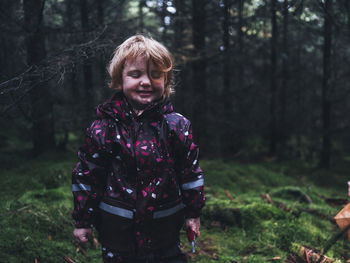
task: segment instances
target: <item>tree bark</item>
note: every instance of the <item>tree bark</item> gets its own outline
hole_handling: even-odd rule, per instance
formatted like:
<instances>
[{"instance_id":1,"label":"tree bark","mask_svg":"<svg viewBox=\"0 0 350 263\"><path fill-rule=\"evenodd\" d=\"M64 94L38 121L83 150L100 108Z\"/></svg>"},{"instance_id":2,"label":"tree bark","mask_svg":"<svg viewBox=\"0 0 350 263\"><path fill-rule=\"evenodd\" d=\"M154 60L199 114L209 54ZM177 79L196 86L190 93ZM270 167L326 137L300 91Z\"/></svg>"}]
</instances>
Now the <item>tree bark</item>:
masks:
<instances>
[{"instance_id":1,"label":"tree bark","mask_svg":"<svg viewBox=\"0 0 350 263\"><path fill-rule=\"evenodd\" d=\"M287 100L286 93L288 89L289 77L289 71L288 67L289 61L289 48L288 37L289 15L289 7L288 0L284 0L283 5L283 40L282 47L283 51L282 58L282 82L280 92L280 107L281 109L279 125L280 129L279 128L279 133L280 153L284 155L285 144L287 139L286 114L286 106Z\"/></svg>"},{"instance_id":2,"label":"tree bark","mask_svg":"<svg viewBox=\"0 0 350 263\"><path fill-rule=\"evenodd\" d=\"M348 33L349 38L350 36L350 2L347 0L345 0L345 5L347 16L347 21Z\"/></svg>"},{"instance_id":3,"label":"tree bark","mask_svg":"<svg viewBox=\"0 0 350 263\"><path fill-rule=\"evenodd\" d=\"M205 125L207 122L206 92L206 71L207 67L206 63L205 40L205 30L206 16L205 12L206 0L192 0L192 38L194 49L194 60L192 64L193 78L193 87L195 99L194 108L193 120L194 132L196 136L198 143L201 144L202 151L206 152L205 151L205 146L204 141L206 137L206 129Z\"/></svg>"},{"instance_id":4,"label":"tree bark","mask_svg":"<svg viewBox=\"0 0 350 263\"><path fill-rule=\"evenodd\" d=\"M231 70L230 63L231 65L229 50L230 50L229 39L230 37L229 32L229 28L230 24L229 21L230 13L229 15L230 9L230 0L224 0L224 7L223 28L223 62L222 60L223 66L223 71L224 91L223 95L224 101L224 109L225 115L227 118L227 120L230 120L230 116L232 111L232 98L231 83L231 79L230 77L232 73Z\"/></svg>"},{"instance_id":5,"label":"tree bark","mask_svg":"<svg viewBox=\"0 0 350 263\"><path fill-rule=\"evenodd\" d=\"M104 2L106 1L102 0L98 0L96 1L97 7L97 19L99 26L103 26L104 24Z\"/></svg>"},{"instance_id":6,"label":"tree bark","mask_svg":"<svg viewBox=\"0 0 350 263\"><path fill-rule=\"evenodd\" d=\"M94 104L93 95L93 80L92 61L90 57L91 51L87 49L85 52L85 57L83 63L83 72L85 92L85 101L86 118L85 120L88 124L93 113ZM89 15L88 0L80 0L80 7L81 27L82 27L84 42L88 37L88 33L90 28L89 21Z\"/></svg>"},{"instance_id":7,"label":"tree bark","mask_svg":"<svg viewBox=\"0 0 350 263\"><path fill-rule=\"evenodd\" d=\"M98 85L102 87L103 86L103 90L101 93L104 98L108 97L109 93L109 90L105 87L103 85L104 84L107 77L106 63L104 53L100 54L97 60L97 62L99 73L99 78ZM100 31L104 30L105 24L105 5L106 1L104 0L95 0L97 5L97 18L99 29ZM104 37L104 33L100 38L101 39L105 38ZM119 8L122 9L122 3Z\"/></svg>"},{"instance_id":8,"label":"tree bark","mask_svg":"<svg viewBox=\"0 0 350 263\"><path fill-rule=\"evenodd\" d=\"M223 36L222 40L223 44L222 59L223 89L221 96L223 103L223 113L224 118L222 123L221 150L223 156L227 156L233 153L233 146L235 142L232 140L227 138L234 138L232 133L233 129L232 125L233 109L232 105L233 99L233 92L231 82L232 71L231 64L231 59L230 50L231 52L230 43L230 35L229 33L231 24L230 21L230 16L231 0L223 0L223 18L222 22Z\"/></svg>"},{"instance_id":9,"label":"tree bark","mask_svg":"<svg viewBox=\"0 0 350 263\"><path fill-rule=\"evenodd\" d=\"M76 98L80 98L80 94L78 86L77 75L76 65L74 64L71 69L71 71L68 76L68 81L70 88L71 93L70 91L69 102L71 103L73 111L76 112L78 111L77 102ZM68 28L72 26L74 22L73 17L73 9L74 11L73 2L70 0L66 0L65 2L66 6L65 27ZM74 37L73 35L73 39L70 39L71 42L75 41Z\"/></svg>"},{"instance_id":10,"label":"tree bark","mask_svg":"<svg viewBox=\"0 0 350 263\"><path fill-rule=\"evenodd\" d=\"M271 0L271 20L272 28L271 45L270 64L271 62L270 71L270 127L270 142L269 151L272 156L276 153L277 142L276 121L276 93L277 89L276 78L276 67L277 61L276 57L277 41L277 30L276 7L276 0Z\"/></svg>"},{"instance_id":11,"label":"tree bark","mask_svg":"<svg viewBox=\"0 0 350 263\"><path fill-rule=\"evenodd\" d=\"M44 152L54 147L55 147L53 111L52 99L48 83L44 83L40 76L32 76L30 80L32 88L30 92L30 97L32 109L32 113L31 113L33 122L32 127L32 136L34 153L39 154ZM24 17L26 32L25 43L26 41L27 59L28 66L35 66L41 63L46 58L45 40L45 36L42 31L42 27L43 11L45 3L45 0L24 0L23 3Z\"/></svg>"},{"instance_id":12,"label":"tree bark","mask_svg":"<svg viewBox=\"0 0 350 263\"><path fill-rule=\"evenodd\" d=\"M162 35L162 39L163 43L166 43L167 31L168 26L166 25L165 20L165 19L167 15L167 2L168 2L167 0L163 0L162 2L161 19L162 19L161 23L163 27Z\"/></svg>"},{"instance_id":13,"label":"tree bark","mask_svg":"<svg viewBox=\"0 0 350 263\"><path fill-rule=\"evenodd\" d=\"M332 37L332 23L331 19L332 9L332 0L325 0L324 27L324 34L323 57L323 68L322 91L322 142L321 161L320 165L325 168L330 168L331 154L331 104L330 96L331 82L331 76L332 72L331 63Z\"/></svg>"},{"instance_id":14,"label":"tree bark","mask_svg":"<svg viewBox=\"0 0 350 263\"><path fill-rule=\"evenodd\" d=\"M186 110L186 102L185 89L188 84L186 80L188 75L188 70L185 63L187 62L183 61L182 55L184 36L184 27L185 29L184 20L185 16L184 11L185 4L183 0L173 0L173 4L177 12L174 15L174 32L173 45L175 49L175 59L177 62L178 74L175 79L177 84L179 84L179 89L176 89L175 96L175 103L176 107L179 112L183 112L185 114L190 114Z\"/></svg>"},{"instance_id":15,"label":"tree bark","mask_svg":"<svg viewBox=\"0 0 350 263\"><path fill-rule=\"evenodd\" d=\"M244 86L244 59L245 61L243 50L243 33L242 29L243 25L243 14L244 4L244 0L238 0L238 30L237 28L238 34L238 61L238 74L237 79L238 83L238 90L242 90Z\"/></svg>"},{"instance_id":16,"label":"tree bark","mask_svg":"<svg viewBox=\"0 0 350 263\"><path fill-rule=\"evenodd\" d=\"M144 16L143 12L143 8L146 4L146 1L144 0L139 0L138 12L139 20L139 32L142 33L144 32L144 23L143 16Z\"/></svg>"}]
</instances>

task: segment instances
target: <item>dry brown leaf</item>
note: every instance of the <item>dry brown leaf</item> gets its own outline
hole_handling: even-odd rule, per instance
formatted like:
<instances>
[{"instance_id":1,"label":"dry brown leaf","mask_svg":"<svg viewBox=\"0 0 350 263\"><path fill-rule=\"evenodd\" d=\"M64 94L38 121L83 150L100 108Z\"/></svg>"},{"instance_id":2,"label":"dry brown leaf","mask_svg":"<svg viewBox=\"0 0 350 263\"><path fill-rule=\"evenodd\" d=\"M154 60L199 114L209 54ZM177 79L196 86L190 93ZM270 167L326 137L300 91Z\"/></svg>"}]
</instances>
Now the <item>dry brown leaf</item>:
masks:
<instances>
[{"instance_id":1,"label":"dry brown leaf","mask_svg":"<svg viewBox=\"0 0 350 263\"><path fill-rule=\"evenodd\" d=\"M228 198L232 201L234 201L234 199L230 192L228 191L230 190L225 189L225 193Z\"/></svg>"},{"instance_id":2,"label":"dry brown leaf","mask_svg":"<svg viewBox=\"0 0 350 263\"><path fill-rule=\"evenodd\" d=\"M272 199L268 193L267 192L265 196L268 202L269 203L273 203Z\"/></svg>"},{"instance_id":3,"label":"dry brown leaf","mask_svg":"<svg viewBox=\"0 0 350 263\"><path fill-rule=\"evenodd\" d=\"M336 222L340 229L341 229L344 231L346 231L346 228L349 226L350 222L350 203L348 203L334 218ZM350 230L348 230L347 233L348 240L350 241Z\"/></svg>"}]
</instances>

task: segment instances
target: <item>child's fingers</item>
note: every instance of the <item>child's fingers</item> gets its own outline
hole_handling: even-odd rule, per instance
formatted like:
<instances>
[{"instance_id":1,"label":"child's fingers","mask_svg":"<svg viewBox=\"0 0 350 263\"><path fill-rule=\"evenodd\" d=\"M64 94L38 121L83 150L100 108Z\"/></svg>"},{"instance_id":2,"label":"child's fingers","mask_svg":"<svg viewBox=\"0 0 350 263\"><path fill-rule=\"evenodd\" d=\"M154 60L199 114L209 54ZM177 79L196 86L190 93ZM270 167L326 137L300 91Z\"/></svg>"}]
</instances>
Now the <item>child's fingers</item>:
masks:
<instances>
[{"instance_id":1,"label":"child's fingers","mask_svg":"<svg viewBox=\"0 0 350 263\"><path fill-rule=\"evenodd\" d=\"M199 232L200 226L200 219L198 218L189 218L191 219L187 219L186 223L186 227L187 229L191 229L199 238L200 235L200 230Z\"/></svg>"},{"instance_id":2,"label":"child's fingers","mask_svg":"<svg viewBox=\"0 0 350 263\"><path fill-rule=\"evenodd\" d=\"M199 232L200 225L196 223L194 224L194 228L192 229L195 233L197 236L198 238L200 235L200 230Z\"/></svg>"},{"instance_id":3,"label":"child's fingers","mask_svg":"<svg viewBox=\"0 0 350 263\"><path fill-rule=\"evenodd\" d=\"M86 243L88 240L87 236L82 236L78 239L80 239L80 243Z\"/></svg>"},{"instance_id":4,"label":"child's fingers","mask_svg":"<svg viewBox=\"0 0 350 263\"><path fill-rule=\"evenodd\" d=\"M79 243L86 243L92 235L92 230L90 229L74 229L73 234L75 238L75 240Z\"/></svg>"}]
</instances>

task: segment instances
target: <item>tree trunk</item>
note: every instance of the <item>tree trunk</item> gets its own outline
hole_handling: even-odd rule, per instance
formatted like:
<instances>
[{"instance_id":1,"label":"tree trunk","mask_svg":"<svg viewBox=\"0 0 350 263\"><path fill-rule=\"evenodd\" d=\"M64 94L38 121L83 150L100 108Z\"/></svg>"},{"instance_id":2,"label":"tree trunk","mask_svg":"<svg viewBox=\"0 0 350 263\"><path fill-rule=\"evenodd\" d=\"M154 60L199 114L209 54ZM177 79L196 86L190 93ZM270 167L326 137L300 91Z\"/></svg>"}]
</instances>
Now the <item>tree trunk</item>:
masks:
<instances>
[{"instance_id":1,"label":"tree trunk","mask_svg":"<svg viewBox=\"0 0 350 263\"><path fill-rule=\"evenodd\" d=\"M102 101L103 100L109 95L109 91L104 85L105 81L107 77L106 63L104 54L102 53L103 54L99 54L98 61L97 61L99 72L99 80L98 85L104 88L103 89L101 93L102 97ZM94 0L96 1L98 14L97 15L98 24L101 32L104 29L105 25L105 0ZM104 35L103 34L100 39L104 39ZM121 5L120 8L121 10Z\"/></svg>"},{"instance_id":2,"label":"tree trunk","mask_svg":"<svg viewBox=\"0 0 350 263\"><path fill-rule=\"evenodd\" d=\"M223 116L224 116L222 124L221 149L223 156L227 156L233 152L233 148L234 140L227 138L233 138L232 116L233 108L232 109L233 95L231 80L232 70L231 66L230 43L230 36L229 32L230 28L230 16L231 0L223 0L223 21L222 25L223 31L223 40L222 65L223 83L224 87L221 95L223 103Z\"/></svg>"},{"instance_id":3,"label":"tree trunk","mask_svg":"<svg viewBox=\"0 0 350 263\"><path fill-rule=\"evenodd\" d=\"M270 142L269 151L272 156L276 153L277 140L276 123L276 93L277 89L276 78L276 65L277 61L276 57L277 41L277 30L276 7L276 0L271 0L271 22L272 26L271 47L271 54L270 61L271 65L270 70L270 123Z\"/></svg>"},{"instance_id":4,"label":"tree trunk","mask_svg":"<svg viewBox=\"0 0 350 263\"><path fill-rule=\"evenodd\" d=\"M206 20L205 13L205 5L206 0L192 0L192 38L194 49L194 60L192 64L193 77L193 84L194 96L195 100L194 107L193 122L194 130L198 143L201 144L202 151L206 152L205 151L206 144L205 143L207 125L206 88L206 68L205 35L205 24Z\"/></svg>"},{"instance_id":5,"label":"tree trunk","mask_svg":"<svg viewBox=\"0 0 350 263\"><path fill-rule=\"evenodd\" d=\"M280 129L279 128L279 133L280 153L283 155L285 152L285 145L287 138L287 134L286 119L285 121L286 115L286 93L288 89L289 77L289 71L288 67L289 61L288 25L289 25L289 11L288 0L284 0L283 7L283 40L282 47L283 51L282 58L282 83L280 93L280 109L281 109L279 125Z\"/></svg>"},{"instance_id":6,"label":"tree trunk","mask_svg":"<svg viewBox=\"0 0 350 263\"><path fill-rule=\"evenodd\" d=\"M93 80L92 61L90 57L91 55L91 51L87 49L85 54L86 58L84 58L83 65L83 72L85 92L85 108L86 118L85 120L86 124L90 122L90 119L93 114L94 105L93 94ZM89 24L89 17L88 0L80 0L80 6L81 26L82 28L84 41L88 40Z\"/></svg>"},{"instance_id":7,"label":"tree trunk","mask_svg":"<svg viewBox=\"0 0 350 263\"><path fill-rule=\"evenodd\" d=\"M33 122L32 129L32 137L35 154L39 154L54 147L55 147L53 109L51 95L48 83L44 83L40 76L31 76L31 87L30 96L32 108L32 118ZM43 0L24 0L23 5L25 24L27 34L26 35L27 62L29 66L36 66L46 58L45 37L42 31L42 24L43 12L45 1Z\"/></svg>"},{"instance_id":8,"label":"tree trunk","mask_svg":"<svg viewBox=\"0 0 350 263\"><path fill-rule=\"evenodd\" d=\"M185 4L183 0L174 0L173 3L174 6L176 10L176 12L174 16L174 29L175 33L174 36L174 42L176 50L181 50L181 49L183 45L184 31L185 26L184 23L185 13L184 15L185 9Z\"/></svg>"},{"instance_id":9,"label":"tree trunk","mask_svg":"<svg viewBox=\"0 0 350 263\"><path fill-rule=\"evenodd\" d=\"M184 20L185 16L184 11L184 0L173 0L173 4L177 12L174 15L174 32L173 45L175 49L175 59L178 64L177 69L178 67L178 76L175 81L180 85L175 85L180 87L175 91L175 104L178 111L186 115L187 114L185 104L186 106L186 97L184 91L187 85L187 81L186 81L188 74L188 69L186 69L186 63L182 58L182 51L184 44L183 45L184 33L184 27L185 29Z\"/></svg>"},{"instance_id":10,"label":"tree trunk","mask_svg":"<svg viewBox=\"0 0 350 263\"><path fill-rule=\"evenodd\" d=\"M163 26L162 37L162 42L165 44L166 43L167 29L168 26L167 25L165 22L165 19L167 15L167 2L168 2L167 0L163 0L162 3L161 20L162 18L161 25Z\"/></svg>"},{"instance_id":11,"label":"tree trunk","mask_svg":"<svg viewBox=\"0 0 350 263\"><path fill-rule=\"evenodd\" d=\"M350 2L347 0L345 0L345 5L347 16L347 21L348 33L349 38L350 36Z\"/></svg>"},{"instance_id":12,"label":"tree trunk","mask_svg":"<svg viewBox=\"0 0 350 263\"><path fill-rule=\"evenodd\" d=\"M243 33L242 29L243 25L243 16L244 0L238 0L238 42L238 69L238 75L237 79L238 83L238 90L242 90L244 87L244 62L245 60L243 48Z\"/></svg>"},{"instance_id":13,"label":"tree trunk","mask_svg":"<svg viewBox=\"0 0 350 263\"><path fill-rule=\"evenodd\" d=\"M324 35L323 58L323 68L322 91L322 123L323 127L322 138L321 164L322 167L326 168L330 168L331 152L331 102L330 98L331 80L331 61L332 39L332 23L331 19L332 7L332 0L326 0L325 3L324 26Z\"/></svg>"},{"instance_id":14,"label":"tree trunk","mask_svg":"<svg viewBox=\"0 0 350 263\"><path fill-rule=\"evenodd\" d=\"M104 2L106 1L102 0L98 0L96 1L97 7L97 20L100 27L101 25L101 28L104 24Z\"/></svg>"},{"instance_id":15,"label":"tree trunk","mask_svg":"<svg viewBox=\"0 0 350 263\"><path fill-rule=\"evenodd\" d=\"M231 79L230 77L232 73L231 71L230 62L230 55L229 53L230 49L229 40L230 36L229 34L229 30L230 22L229 24L230 10L230 0L224 0L224 8L223 31L223 62L222 60L223 67L223 71L224 91L223 95L224 101L224 111L228 121L230 120L230 116L232 111L232 102Z\"/></svg>"},{"instance_id":16,"label":"tree trunk","mask_svg":"<svg viewBox=\"0 0 350 263\"><path fill-rule=\"evenodd\" d=\"M146 1L144 0L139 0L138 12L139 20L139 32L142 33L144 32L144 22L143 18L144 16L143 12L143 8L146 4Z\"/></svg>"},{"instance_id":17,"label":"tree trunk","mask_svg":"<svg viewBox=\"0 0 350 263\"><path fill-rule=\"evenodd\" d=\"M302 53L303 45L302 41L297 41L296 54L295 70L296 82L295 87L293 87L293 91L294 89L296 93L296 112L297 120L303 115L304 109L304 101L303 103L304 98L303 93L304 87L302 77ZM301 158L302 158L302 151L300 150L302 146L302 134L305 133L305 121L292 124L295 125L296 129L296 149L298 149L298 152L296 152L296 157ZM297 31L301 29L299 24L296 29Z\"/></svg>"},{"instance_id":18,"label":"tree trunk","mask_svg":"<svg viewBox=\"0 0 350 263\"><path fill-rule=\"evenodd\" d=\"M73 112L78 112L78 103L76 99L80 97L80 94L77 81L77 73L76 66L77 65L73 64L71 70L71 71L68 76L68 82L70 87L70 91L69 102L70 102L72 106ZM66 6L65 27L68 28L72 26L74 22L73 17L73 11L74 9L73 4L71 0L67 0L65 1L66 5ZM71 43L76 41L74 37L70 39ZM74 121L76 122L75 118Z\"/></svg>"}]
</instances>

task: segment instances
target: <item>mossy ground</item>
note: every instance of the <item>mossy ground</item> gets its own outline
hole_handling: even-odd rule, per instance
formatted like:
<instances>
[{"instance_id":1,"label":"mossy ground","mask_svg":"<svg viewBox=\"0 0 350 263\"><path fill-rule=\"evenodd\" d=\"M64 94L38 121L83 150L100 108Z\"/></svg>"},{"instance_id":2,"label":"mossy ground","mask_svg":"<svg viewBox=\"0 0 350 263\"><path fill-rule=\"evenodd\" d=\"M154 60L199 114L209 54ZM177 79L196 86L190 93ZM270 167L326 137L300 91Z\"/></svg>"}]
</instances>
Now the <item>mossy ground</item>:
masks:
<instances>
[{"instance_id":1,"label":"mossy ground","mask_svg":"<svg viewBox=\"0 0 350 263\"><path fill-rule=\"evenodd\" d=\"M277 162L243 163L219 160L202 160L201 165L206 175L206 194L207 202L203 211L201 235L197 243L197 254L188 253L191 262L285 262L290 253L297 253L299 247L303 245L321 250L339 229L326 218L331 218L341 209L343 205L330 205L324 198L346 198L347 191L346 187L347 173L350 162L345 160L335 169L331 171L318 170L298 161L288 162ZM76 262L101 262L100 249L94 249L90 244L85 247L88 257L78 251L72 237L73 224L70 216L72 207L70 173L76 161L75 153L69 151L65 153L51 153L36 159L28 159L28 153L1 152L1 193L0 206L1 210L0 225L0 262L16 263L25 262L65 262L63 257L68 256ZM344 263L350 256L348 241L342 238L328 251L327 255ZM190 247L183 232L181 238L184 251L189 252ZM262 198L268 193L271 199L286 206L281 207ZM312 201L311 205L305 198L306 194ZM307 212L311 210L315 213Z\"/></svg>"}]
</instances>

